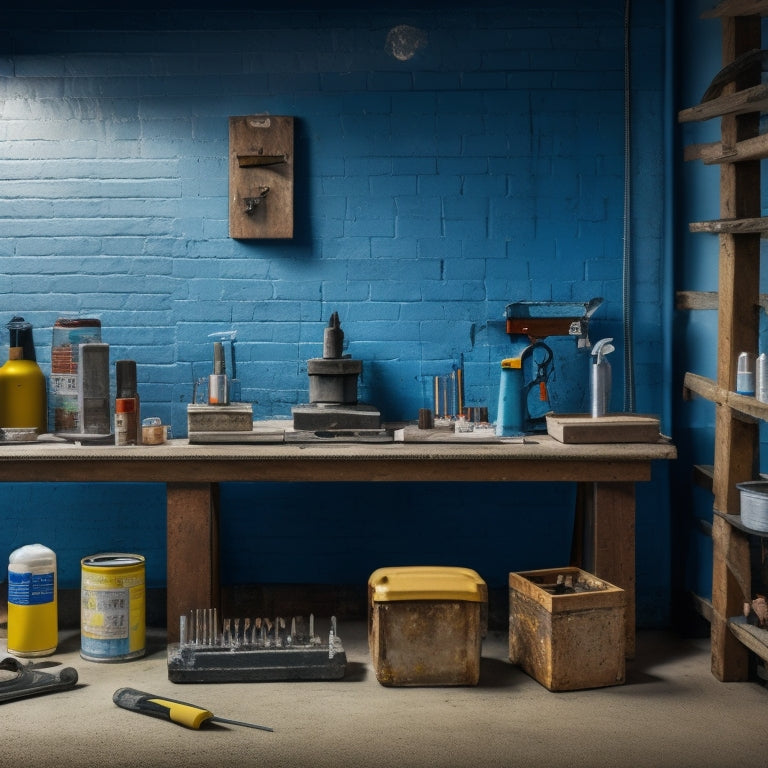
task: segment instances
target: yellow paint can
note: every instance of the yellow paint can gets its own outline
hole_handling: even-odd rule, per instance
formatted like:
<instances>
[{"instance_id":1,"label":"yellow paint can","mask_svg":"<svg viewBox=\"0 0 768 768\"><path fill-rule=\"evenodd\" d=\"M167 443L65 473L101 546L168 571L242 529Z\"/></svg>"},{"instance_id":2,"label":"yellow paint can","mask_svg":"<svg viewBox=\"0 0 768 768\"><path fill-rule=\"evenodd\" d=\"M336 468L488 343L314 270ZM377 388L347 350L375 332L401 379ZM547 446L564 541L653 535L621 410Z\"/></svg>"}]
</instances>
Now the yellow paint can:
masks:
<instances>
[{"instance_id":1,"label":"yellow paint can","mask_svg":"<svg viewBox=\"0 0 768 768\"><path fill-rule=\"evenodd\" d=\"M145 559L142 555L119 553L104 553L83 558L81 562L81 655L85 660L103 662L117 662L144 656L146 631Z\"/></svg>"}]
</instances>

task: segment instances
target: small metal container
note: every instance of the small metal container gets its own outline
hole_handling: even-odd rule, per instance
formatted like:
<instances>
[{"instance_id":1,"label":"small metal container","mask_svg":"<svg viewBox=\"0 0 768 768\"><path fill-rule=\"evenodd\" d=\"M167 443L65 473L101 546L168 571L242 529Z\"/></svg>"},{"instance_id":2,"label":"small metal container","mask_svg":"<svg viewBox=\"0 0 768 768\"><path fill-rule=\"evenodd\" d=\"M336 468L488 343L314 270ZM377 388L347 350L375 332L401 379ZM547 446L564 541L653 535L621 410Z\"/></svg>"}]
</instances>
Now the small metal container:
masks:
<instances>
[{"instance_id":1,"label":"small metal container","mask_svg":"<svg viewBox=\"0 0 768 768\"><path fill-rule=\"evenodd\" d=\"M740 352L737 363L736 388L736 393L751 396L755 396L755 356L748 352Z\"/></svg>"},{"instance_id":2,"label":"small metal container","mask_svg":"<svg viewBox=\"0 0 768 768\"><path fill-rule=\"evenodd\" d=\"M105 553L86 557L81 561L82 573L81 604L81 657L89 661L106 662L119 662L143 656L145 652L146 619L145 602L145 558L140 555L120 553Z\"/></svg>"},{"instance_id":3,"label":"small metal container","mask_svg":"<svg viewBox=\"0 0 768 768\"><path fill-rule=\"evenodd\" d=\"M741 515L741 521L744 526L759 532L768 532L768 481L750 481L742 483L737 483L736 486L740 491Z\"/></svg>"}]
</instances>

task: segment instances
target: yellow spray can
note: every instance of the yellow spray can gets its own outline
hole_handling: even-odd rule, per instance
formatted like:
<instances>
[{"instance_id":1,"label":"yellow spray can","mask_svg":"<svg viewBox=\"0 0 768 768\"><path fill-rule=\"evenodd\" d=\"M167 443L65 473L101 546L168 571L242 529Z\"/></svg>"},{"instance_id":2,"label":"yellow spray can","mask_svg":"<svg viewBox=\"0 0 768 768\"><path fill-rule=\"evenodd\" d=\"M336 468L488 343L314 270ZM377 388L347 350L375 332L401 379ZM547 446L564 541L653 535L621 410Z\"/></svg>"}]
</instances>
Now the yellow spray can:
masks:
<instances>
[{"instance_id":1,"label":"yellow spray can","mask_svg":"<svg viewBox=\"0 0 768 768\"><path fill-rule=\"evenodd\" d=\"M0 368L0 428L36 428L39 435L47 432L47 408L45 376L36 362L32 337L32 326L20 317L14 317L6 326L10 332L9 360Z\"/></svg>"}]
</instances>

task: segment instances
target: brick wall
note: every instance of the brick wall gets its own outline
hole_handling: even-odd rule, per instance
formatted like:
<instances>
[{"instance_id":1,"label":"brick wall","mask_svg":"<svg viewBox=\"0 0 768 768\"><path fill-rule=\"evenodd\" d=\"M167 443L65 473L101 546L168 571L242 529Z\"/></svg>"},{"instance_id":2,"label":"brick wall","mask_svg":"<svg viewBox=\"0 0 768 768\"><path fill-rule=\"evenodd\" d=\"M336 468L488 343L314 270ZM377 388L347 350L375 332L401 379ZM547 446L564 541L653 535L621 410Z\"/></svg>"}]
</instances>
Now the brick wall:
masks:
<instances>
[{"instance_id":1,"label":"brick wall","mask_svg":"<svg viewBox=\"0 0 768 768\"><path fill-rule=\"evenodd\" d=\"M468 401L495 406L499 361L510 349L501 318L510 300L582 301L604 296L591 337L621 336L623 137L623 7L603 0L580 6L557 0L551 3L446 3L438 14L427 3L371 3L364 10L342 3L319 12L308 2L275 11L199 9L182 17L141 4L127 18L94 8L78 17L15 12L0 34L0 317L19 313L34 324L40 365L49 365L51 328L58 316L71 313L100 317L112 357L137 359L143 413L161 416L182 437L194 379L211 371L210 333L237 328L238 373L257 417L284 415L307 398L306 360L321 353L322 334L331 312L339 311L351 355L363 360L360 397L378 405L387 419L413 418L430 391L431 377L464 361ZM432 560L462 561L502 584L509 569L550 566L568 556L568 543L559 536L534 553L519 544L519 519L511 517L505 488L379 489L374 509L364 488L332 487L269 490L246 486L224 490L224 578L233 581L357 581L378 565L423 559L424 534L435 538ZM228 116L254 113L296 116L296 237L290 241L235 241L228 238ZM79 536L52 526L54 506L74 519L90 516L101 537L91 538L86 549L158 550L151 578L164 580L162 495L151 487L143 509L83 487L35 487L25 490L0 541L5 550L36 537L70 555L62 577L72 583L85 546ZM643 38L645 70L636 85L643 170L636 175L645 204L638 223L659 222L661 55L661 0L636 11L636 32ZM637 227L638 409L660 412L664 396L659 348L661 233L657 225ZM394 527L386 545L372 542L389 511L409 503L424 511L421 532ZM567 520L572 513L571 492L523 488L525 504ZM423 44L410 59L397 58L387 50L387 34L397 25L410 25ZM317 517L335 520L326 545L295 536ZM476 527L476 546L465 549L447 535L469 522ZM253 516L267 506L271 516L294 522L285 535ZM621 352L616 353L616 408L621 407ZM585 382L569 382L580 397ZM539 541L552 535L545 522Z\"/></svg>"}]
</instances>

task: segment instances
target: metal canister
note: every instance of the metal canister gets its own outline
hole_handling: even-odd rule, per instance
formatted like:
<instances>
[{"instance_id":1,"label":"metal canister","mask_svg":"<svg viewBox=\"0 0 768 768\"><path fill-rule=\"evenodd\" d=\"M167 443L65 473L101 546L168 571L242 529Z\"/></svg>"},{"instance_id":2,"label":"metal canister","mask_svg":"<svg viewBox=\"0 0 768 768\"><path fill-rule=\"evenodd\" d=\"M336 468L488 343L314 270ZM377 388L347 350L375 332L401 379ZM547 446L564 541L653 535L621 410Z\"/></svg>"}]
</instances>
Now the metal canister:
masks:
<instances>
[{"instance_id":1,"label":"metal canister","mask_svg":"<svg viewBox=\"0 0 768 768\"><path fill-rule=\"evenodd\" d=\"M83 432L78 400L78 385L79 349L81 344L101 342L101 321L96 318L58 318L54 324L51 354L51 373L49 381L49 395L48 399L50 410L48 421L52 432L65 434Z\"/></svg>"},{"instance_id":2,"label":"metal canister","mask_svg":"<svg viewBox=\"0 0 768 768\"><path fill-rule=\"evenodd\" d=\"M764 403L768 402L768 355L761 353L758 357L756 362L755 377L755 396L757 400Z\"/></svg>"},{"instance_id":3,"label":"metal canister","mask_svg":"<svg viewBox=\"0 0 768 768\"><path fill-rule=\"evenodd\" d=\"M496 436L514 436L523 434L524 420L522 354L520 357L508 358L501 361L501 373L496 430Z\"/></svg>"},{"instance_id":4,"label":"metal canister","mask_svg":"<svg viewBox=\"0 0 768 768\"><path fill-rule=\"evenodd\" d=\"M118 662L140 657L145 653L146 622L145 577L145 559L142 555L119 553L103 553L82 558L81 565L81 655L85 660L101 662Z\"/></svg>"},{"instance_id":5,"label":"metal canister","mask_svg":"<svg viewBox=\"0 0 768 768\"><path fill-rule=\"evenodd\" d=\"M55 652L58 642L58 613L56 556L52 549L38 543L23 546L13 551L9 557L8 576L8 630L7 651L14 655L24 657L46 656Z\"/></svg>"}]
</instances>

